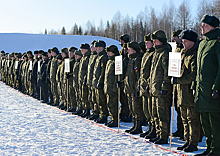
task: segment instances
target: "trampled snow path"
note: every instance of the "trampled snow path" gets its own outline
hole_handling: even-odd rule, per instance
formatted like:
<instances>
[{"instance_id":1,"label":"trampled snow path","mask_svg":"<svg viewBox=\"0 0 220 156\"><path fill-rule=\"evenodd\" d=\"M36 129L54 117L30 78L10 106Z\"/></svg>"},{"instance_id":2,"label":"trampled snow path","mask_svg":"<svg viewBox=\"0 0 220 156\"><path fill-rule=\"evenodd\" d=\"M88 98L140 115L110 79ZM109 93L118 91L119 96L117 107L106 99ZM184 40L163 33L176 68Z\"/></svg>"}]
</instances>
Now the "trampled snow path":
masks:
<instances>
[{"instance_id":1,"label":"trampled snow path","mask_svg":"<svg viewBox=\"0 0 220 156\"><path fill-rule=\"evenodd\" d=\"M163 148L159 148L153 144L148 143L137 135L124 135L124 130L131 127L131 123L125 123L121 122L120 133L116 133L117 128L110 130L81 118L77 116L71 115L53 108L47 105L41 103L30 97L24 95L16 91L1 83L0 84L0 155L75 155L135 155L133 156L142 155L179 155L164 149L170 149L168 145L159 146ZM180 151L176 151L176 146L181 146L184 142L174 138L172 146L172 150L184 154L192 155L196 153L200 153L204 151L205 147L205 138L203 138L203 142L199 144L199 151L192 153L185 153Z\"/></svg>"}]
</instances>

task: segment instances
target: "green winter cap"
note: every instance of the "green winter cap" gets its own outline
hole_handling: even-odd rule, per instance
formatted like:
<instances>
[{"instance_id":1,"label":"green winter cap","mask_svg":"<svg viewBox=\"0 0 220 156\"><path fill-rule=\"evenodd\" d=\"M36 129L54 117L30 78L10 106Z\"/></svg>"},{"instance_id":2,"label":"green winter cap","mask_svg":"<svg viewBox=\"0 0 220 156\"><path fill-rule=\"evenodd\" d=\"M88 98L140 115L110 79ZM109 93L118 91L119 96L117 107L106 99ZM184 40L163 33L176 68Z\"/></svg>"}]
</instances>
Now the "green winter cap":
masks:
<instances>
[{"instance_id":1,"label":"green winter cap","mask_svg":"<svg viewBox=\"0 0 220 156\"><path fill-rule=\"evenodd\" d=\"M136 42L129 42L128 44L127 42L127 47L129 47L135 50L137 52L135 53L140 53L140 47L138 43Z\"/></svg>"},{"instance_id":2,"label":"green winter cap","mask_svg":"<svg viewBox=\"0 0 220 156\"><path fill-rule=\"evenodd\" d=\"M75 50L75 54L74 52L75 55L83 56L81 52L81 50Z\"/></svg>"},{"instance_id":3,"label":"green winter cap","mask_svg":"<svg viewBox=\"0 0 220 156\"><path fill-rule=\"evenodd\" d=\"M32 55L32 51L27 51L26 55L27 54L28 54Z\"/></svg>"},{"instance_id":4,"label":"green winter cap","mask_svg":"<svg viewBox=\"0 0 220 156\"><path fill-rule=\"evenodd\" d=\"M182 31L183 30L177 30L172 32L172 37L177 36L179 36Z\"/></svg>"},{"instance_id":5,"label":"green winter cap","mask_svg":"<svg viewBox=\"0 0 220 156\"><path fill-rule=\"evenodd\" d=\"M168 43L167 42L167 40L165 32L161 30L156 30L158 31L155 31L151 36L152 41L153 39L157 39L164 44Z\"/></svg>"},{"instance_id":6,"label":"green winter cap","mask_svg":"<svg viewBox=\"0 0 220 156\"><path fill-rule=\"evenodd\" d=\"M86 43L82 43L84 44L81 44L80 49L86 49L90 50L90 45Z\"/></svg>"},{"instance_id":7,"label":"green winter cap","mask_svg":"<svg viewBox=\"0 0 220 156\"><path fill-rule=\"evenodd\" d=\"M107 47L106 50L107 52L111 52L115 54L116 56L120 55L119 52L118 47L114 45L111 45Z\"/></svg>"},{"instance_id":8,"label":"green winter cap","mask_svg":"<svg viewBox=\"0 0 220 156\"><path fill-rule=\"evenodd\" d=\"M62 56L63 55L59 54L56 56L57 60L60 59L58 60L62 60Z\"/></svg>"},{"instance_id":9,"label":"green winter cap","mask_svg":"<svg viewBox=\"0 0 220 156\"><path fill-rule=\"evenodd\" d=\"M75 50L79 50L75 47L69 47L68 51L71 52L75 52Z\"/></svg>"},{"instance_id":10,"label":"green winter cap","mask_svg":"<svg viewBox=\"0 0 220 156\"><path fill-rule=\"evenodd\" d=\"M151 41L152 43L151 35L152 33L147 34L149 35L144 36L144 41Z\"/></svg>"},{"instance_id":11,"label":"green winter cap","mask_svg":"<svg viewBox=\"0 0 220 156\"><path fill-rule=\"evenodd\" d=\"M91 43L91 45L94 45L96 41L97 40L93 40Z\"/></svg>"},{"instance_id":12,"label":"green winter cap","mask_svg":"<svg viewBox=\"0 0 220 156\"><path fill-rule=\"evenodd\" d=\"M126 43L130 42L130 36L127 34L122 34L124 35L120 36L120 40L122 40Z\"/></svg>"},{"instance_id":13,"label":"green winter cap","mask_svg":"<svg viewBox=\"0 0 220 156\"><path fill-rule=\"evenodd\" d=\"M96 41L98 42L95 42L94 46L97 47L104 47L105 48L106 47L106 43L104 41L100 40Z\"/></svg>"},{"instance_id":14,"label":"green winter cap","mask_svg":"<svg viewBox=\"0 0 220 156\"><path fill-rule=\"evenodd\" d=\"M61 51L61 53L65 53L67 58L68 56L69 58L69 53L67 48L62 48Z\"/></svg>"},{"instance_id":15,"label":"green winter cap","mask_svg":"<svg viewBox=\"0 0 220 156\"><path fill-rule=\"evenodd\" d=\"M55 52L58 56L59 52L57 47L53 47L51 50L51 52Z\"/></svg>"},{"instance_id":16,"label":"green winter cap","mask_svg":"<svg viewBox=\"0 0 220 156\"><path fill-rule=\"evenodd\" d=\"M48 56L48 54L49 53L45 52L41 55L46 56Z\"/></svg>"},{"instance_id":17,"label":"green winter cap","mask_svg":"<svg viewBox=\"0 0 220 156\"><path fill-rule=\"evenodd\" d=\"M219 27L219 20L216 16L212 15L204 15L202 19L201 20L202 23L204 23L208 24L213 27L216 28L218 25Z\"/></svg>"}]
</instances>

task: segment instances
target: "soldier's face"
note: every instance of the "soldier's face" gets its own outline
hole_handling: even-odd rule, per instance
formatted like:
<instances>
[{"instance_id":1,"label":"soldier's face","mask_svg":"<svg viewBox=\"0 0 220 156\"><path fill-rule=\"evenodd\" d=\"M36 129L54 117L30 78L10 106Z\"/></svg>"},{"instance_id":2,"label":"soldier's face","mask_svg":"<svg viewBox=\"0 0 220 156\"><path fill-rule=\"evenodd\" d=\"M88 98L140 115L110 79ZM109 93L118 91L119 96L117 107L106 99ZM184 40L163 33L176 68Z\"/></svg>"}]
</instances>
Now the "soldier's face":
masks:
<instances>
[{"instance_id":1,"label":"soldier's face","mask_svg":"<svg viewBox=\"0 0 220 156\"><path fill-rule=\"evenodd\" d=\"M102 52L104 48L102 47L96 47L96 52L98 53Z\"/></svg>"},{"instance_id":2,"label":"soldier's face","mask_svg":"<svg viewBox=\"0 0 220 156\"><path fill-rule=\"evenodd\" d=\"M52 50L52 55L53 57L57 55L55 51L54 53Z\"/></svg>"},{"instance_id":3,"label":"soldier's face","mask_svg":"<svg viewBox=\"0 0 220 156\"><path fill-rule=\"evenodd\" d=\"M209 25L210 24L202 23L201 28L202 34L205 34L214 29L215 28Z\"/></svg>"},{"instance_id":4,"label":"soldier's face","mask_svg":"<svg viewBox=\"0 0 220 156\"><path fill-rule=\"evenodd\" d=\"M48 57L51 57L51 53L48 53Z\"/></svg>"},{"instance_id":5,"label":"soldier's face","mask_svg":"<svg viewBox=\"0 0 220 156\"><path fill-rule=\"evenodd\" d=\"M75 55L75 59L77 60L78 59L82 57L79 55Z\"/></svg>"},{"instance_id":6,"label":"soldier's face","mask_svg":"<svg viewBox=\"0 0 220 156\"><path fill-rule=\"evenodd\" d=\"M108 56L114 56L115 54L113 52L109 51L107 53Z\"/></svg>"},{"instance_id":7,"label":"soldier's face","mask_svg":"<svg viewBox=\"0 0 220 156\"><path fill-rule=\"evenodd\" d=\"M130 55L136 53L136 51L132 48L128 47L128 54Z\"/></svg>"},{"instance_id":8,"label":"soldier's face","mask_svg":"<svg viewBox=\"0 0 220 156\"><path fill-rule=\"evenodd\" d=\"M182 43L185 49L191 49L193 47L194 43L194 42L184 39L182 39Z\"/></svg>"},{"instance_id":9,"label":"soldier's face","mask_svg":"<svg viewBox=\"0 0 220 156\"><path fill-rule=\"evenodd\" d=\"M81 49L81 53L84 55L88 50L89 49Z\"/></svg>"},{"instance_id":10,"label":"soldier's face","mask_svg":"<svg viewBox=\"0 0 220 156\"><path fill-rule=\"evenodd\" d=\"M153 43L150 41L145 41L146 49L149 49L153 47Z\"/></svg>"},{"instance_id":11,"label":"soldier's face","mask_svg":"<svg viewBox=\"0 0 220 156\"><path fill-rule=\"evenodd\" d=\"M153 42L154 46L162 45L162 41L161 43L158 39L154 39Z\"/></svg>"},{"instance_id":12,"label":"soldier's face","mask_svg":"<svg viewBox=\"0 0 220 156\"><path fill-rule=\"evenodd\" d=\"M62 52L61 54L64 59L66 56L66 54Z\"/></svg>"},{"instance_id":13,"label":"soldier's face","mask_svg":"<svg viewBox=\"0 0 220 156\"><path fill-rule=\"evenodd\" d=\"M95 49L94 45L91 45L91 51L96 51L96 47Z\"/></svg>"},{"instance_id":14,"label":"soldier's face","mask_svg":"<svg viewBox=\"0 0 220 156\"><path fill-rule=\"evenodd\" d=\"M74 56L74 52L69 52L69 58L73 58Z\"/></svg>"}]
</instances>

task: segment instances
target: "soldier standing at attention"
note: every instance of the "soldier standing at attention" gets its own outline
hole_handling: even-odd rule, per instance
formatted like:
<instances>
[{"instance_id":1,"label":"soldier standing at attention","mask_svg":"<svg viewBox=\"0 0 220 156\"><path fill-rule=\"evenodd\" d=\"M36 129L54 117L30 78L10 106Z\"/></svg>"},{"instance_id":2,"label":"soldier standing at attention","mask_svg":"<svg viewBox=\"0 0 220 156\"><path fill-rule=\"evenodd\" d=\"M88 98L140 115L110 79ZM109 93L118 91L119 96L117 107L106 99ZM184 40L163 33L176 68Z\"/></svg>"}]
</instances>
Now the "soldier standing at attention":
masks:
<instances>
[{"instance_id":1,"label":"soldier standing at attention","mask_svg":"<svg viewBox=\"0 0 220 156\"><path fill-rule=\"evenodd\" d=\"M119 52L117 46L113 45L112 45L106 48L107 54L109 59L106 65L105 73L104 86L104 93L106 94L107 102L107 106L110 113L111 118L109 122L106 125L109 127L117 127L118 125L118 95L116 83L118 81L118 77L119 76L115 75L115 56L119 56Z\"/></svg>"},{"instance_id":2,"label":"soldier standing at attention","mask_svg":"<svg viewBox=\"0 0 220 156\"><path fill-rule=\"evenodd\" d=\"M95 121L98 123L107 123L108 109L107 111L106 97L104 93L104 82L105 70L106 64L108 60L108 58L107 54L105 50L106 44L104 41L99 40L95 43L96 51L98 56L95 63L93 74L93 87L95 87L96 100L100 111L100 115L101 117L96 119Z\"/></svg>"},{"instance_id":3,"label":"soldier standing at attention","mask_svg":"<svg viewBox=\"0 0 220 156\"><path fill-rule=\"evenodd\" d=\"M212 15L204 15L201 21L202 25L201 27L202 33L206 38L200 42L197 55L197 69L195 77L193 82L192 87L195 93L195 111L200 111L200 117L204 134L206 137L206 143L207 149L201 154L196 155L220 155L220 135L219 131L220 127L220 98L219 94L220 88L220 39L219 41L220 35L220 29L216 27L219 26L219 19Z\"/></svg>"}]
</instances>

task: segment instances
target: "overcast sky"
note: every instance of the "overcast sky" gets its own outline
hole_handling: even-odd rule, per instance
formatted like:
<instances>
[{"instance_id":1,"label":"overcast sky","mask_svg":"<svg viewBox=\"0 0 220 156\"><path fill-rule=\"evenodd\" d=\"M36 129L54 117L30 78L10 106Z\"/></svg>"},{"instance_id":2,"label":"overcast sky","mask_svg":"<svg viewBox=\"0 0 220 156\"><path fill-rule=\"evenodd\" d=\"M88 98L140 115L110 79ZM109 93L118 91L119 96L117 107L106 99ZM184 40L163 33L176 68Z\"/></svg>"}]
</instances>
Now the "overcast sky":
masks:
<instances>
[{"instance_id":1,"label":"overcast sky","mask_svg":"<svg viewBox=\"0 0 220 156\"><path fill-rule=\"evenodd\" d=\"M75 23L84 27L87 21L89 20L97 26L102 18L104 25L107 20L111 21L114 15L119 10L122 16L126 16L127 14L131 17L132 15L135 19L140 12L145 10L146 5L149 9L151 7L155 8L157 14L165 3L169 6L170 0L0 0L0 33L38 33L43 32L46 28L49 32L52 28L57 31L58 29L62 30L63 25L68 33ZM191 11L192 13L196 13L197 4L199 0L191 0L190 5L192 6ZM183 0L173 0L174 5L175 5L177 9Z\"/></svg>"}]
</instances>

